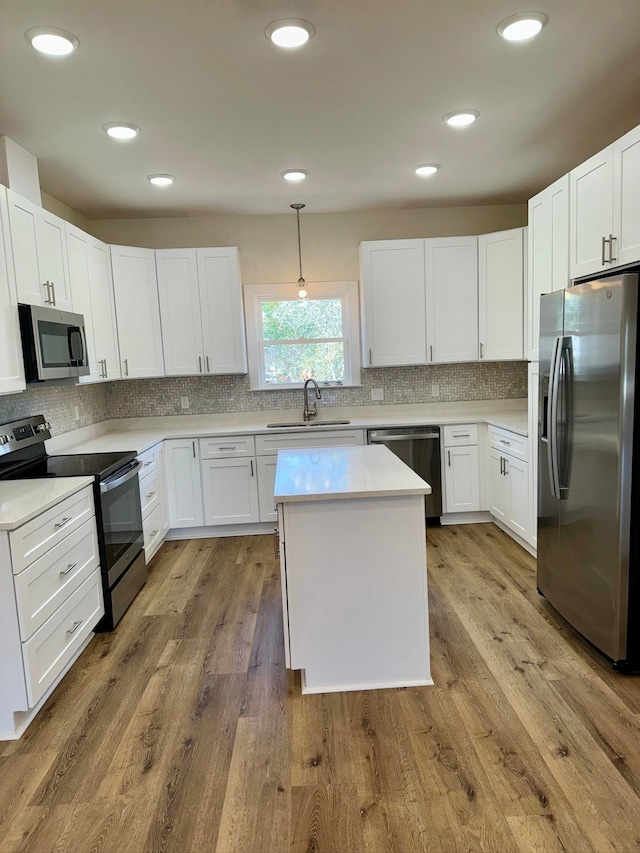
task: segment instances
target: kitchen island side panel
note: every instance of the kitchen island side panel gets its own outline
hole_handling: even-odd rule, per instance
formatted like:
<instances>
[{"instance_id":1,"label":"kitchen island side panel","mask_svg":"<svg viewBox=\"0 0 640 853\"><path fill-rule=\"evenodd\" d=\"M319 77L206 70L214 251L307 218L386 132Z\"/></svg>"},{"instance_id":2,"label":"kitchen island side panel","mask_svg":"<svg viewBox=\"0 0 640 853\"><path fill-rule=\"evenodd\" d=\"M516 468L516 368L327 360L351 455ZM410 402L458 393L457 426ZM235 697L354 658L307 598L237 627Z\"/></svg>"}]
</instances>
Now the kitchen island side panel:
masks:
<instances>
[{"instance_id":1,"label":"kitchen island side panel","mask_svg":"<svg viewBox=\"0 0 640 853\"><path fill-rule=\"evenodd\" d=\"M292 669L303 669L303 692L315 692L431 684L429 649L426 550L424 518L424 495L397 496L293 503L285 504L287 586Z\"/></svg>"}]
</instances>

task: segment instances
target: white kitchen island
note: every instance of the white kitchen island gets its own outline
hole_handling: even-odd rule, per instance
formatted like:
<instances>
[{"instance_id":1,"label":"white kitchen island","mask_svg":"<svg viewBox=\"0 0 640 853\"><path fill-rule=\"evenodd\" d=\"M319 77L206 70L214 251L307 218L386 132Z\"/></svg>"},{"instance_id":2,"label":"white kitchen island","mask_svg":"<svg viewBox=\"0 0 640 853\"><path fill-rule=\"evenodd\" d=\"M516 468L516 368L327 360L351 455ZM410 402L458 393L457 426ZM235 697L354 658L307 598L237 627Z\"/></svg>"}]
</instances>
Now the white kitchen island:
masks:
<instances>
[{"instance_id":1,"label":"white kitchen island","mask_svg":"<svg viewBox=\"0 0 640 853\"><path fill-rule=\"evenodd\" d=\"M302 670L302 692L309 693L427 685L433 684L430 673L424 495L431 493L431 487L383 445L279 451L274 494L278 509L286 666Z\"/></svg>"}]
</instances>

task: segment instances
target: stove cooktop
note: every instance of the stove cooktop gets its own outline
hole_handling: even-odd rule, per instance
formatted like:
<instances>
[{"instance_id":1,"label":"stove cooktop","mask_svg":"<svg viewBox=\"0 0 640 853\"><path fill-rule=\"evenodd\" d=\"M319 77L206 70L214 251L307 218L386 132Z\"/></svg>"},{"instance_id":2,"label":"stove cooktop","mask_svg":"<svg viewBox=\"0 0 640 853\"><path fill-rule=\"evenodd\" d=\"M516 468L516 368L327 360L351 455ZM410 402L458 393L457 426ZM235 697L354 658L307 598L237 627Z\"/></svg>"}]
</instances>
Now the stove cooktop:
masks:
<instances>
[{"instance_id":1,"label":"stove cooktop","mask_svg":"<svg viewBox=\"0 0 640 853\"><path fill-rule=\"evenodd\" d=\"M130 452L82 454L63 455L42 457L15 471L6 474L6 479L32 479L50 477L92 476L101 480L105 479L137 457L135 451Z\"/></svg>"}]
</instances>

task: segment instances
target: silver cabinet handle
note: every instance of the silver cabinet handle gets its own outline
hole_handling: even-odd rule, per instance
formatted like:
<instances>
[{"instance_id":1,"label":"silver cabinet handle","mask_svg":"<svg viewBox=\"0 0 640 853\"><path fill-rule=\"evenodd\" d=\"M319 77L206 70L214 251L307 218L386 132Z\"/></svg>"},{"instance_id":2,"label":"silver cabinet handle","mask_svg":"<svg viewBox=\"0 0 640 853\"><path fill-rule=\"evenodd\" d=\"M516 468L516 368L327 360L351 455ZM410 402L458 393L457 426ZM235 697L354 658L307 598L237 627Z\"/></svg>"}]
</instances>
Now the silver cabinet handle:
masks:
<instances>
[{"instance_id":1,"label":"silver cabinet handle","mask_svg":"<svg viewBox=\"0 0 640 853\"><path fill-rule=\"evenodd\" d=\"M502 456L500 458L500 475L503 475L504 471L503 468L503 464L504 460Z\"/></svg>"},{"instance_id":2,"label":"silver cabinet handle","mask_svg":"<svg viewBox=\"0 0 640 853\"><path fill-rule=\"evenodd\" d=\"M195 460L196 456L196 452L195 441L193 441L192 444L193 457Z\"/></svg>"},{"instance_id":3,"label":"silver cabinet handle","mask_svg":"<svg viewBox=\"0 0 640 853\"><path fill-rule=\"evenodd\" d=\"M151 491L153 492L146 494L146 499L150 499L151 498L155 495L155 491Z\"/></svg>"},{"instance_id":4,"label":"silver cabinet handle","mask_svg":"<svg viewBox=\"0 0 640 853\"><path fill-rule=\"evenodd\" d=\"M483 356L483 344L481 341L479 345L480 349L480 357L482 360Z\"/></svg>"},{"instance_id":5,"label":"silver cabinet handle","mask_svg":"<svg viewBox=\"0 0 640 853\"><path fill-rule=\"evenodd\" d=\"M153 460L148 460L143 463L142 467L145 468L153 464Z\"/></svg>"},{"instance_id":6,"label":"silver cabinet handle","mask_svg":"<svg viewBox=\"0 0 640 853\"><path fill-rule=\"evenodd\" d=\"M152 531L150 535L151 539L153 539L158 533L159 532L157 528L156 530Z\"/></svg>"},{"instance_id":7,"label":"silver cabinet handle","mask_svg":"<svg viewBox=\"0 0 640 853\"><path fill-rule=\"evenodd\" d=\"M237 449L236 446L221 446L217 449L221 452L228 451L234 451Z\"/></svg>"},{"instance_id":8,"label":"silver cabinet handle","mask_svg":"<svg viewBox=\"0 0 640 853\"><path fill-rule=\"evenodd\" d=\"M52 298L52 303L55 307L56 303L55 288L55 284L52 280L51 284Z\"/></svg>"},{"instance_id":9,"label":"silver cabinet handle","mask_svg":"<svg viewBox=\"0 0 640 853\"><path fill-rule=\"evenodd\" d=\"M199 372L202 373L202 357L200 356L198 356Z\"/></svg>"},{"instance_id":10,"label":"silver cabinet handle","mask_svg":"<svg viewBox=\"0 0 640 853\"><path fill-rule=\"evenodd\" d=\"M123 363L124 363L125 376L129 377L128 361L129 360L125 358Z\"/></svg>"},{"instance_id":11,"label":"silver cabinet handle","mask_svg":"<svg viewBox=\"0 0 640 853\"><path fill-rule=\"evenodd\" d=\"M104 378L108 378L107 360L106 359L103 359L104 365Z\"/></svg>"},{"instance_id":12,"label":"silver cabinet handle","mask_svg":"<svg viewBox=\"0 0 640 853\"><path fill-rule=\"evenodd\" d=\"M505 457L504 459L504 475L507 476L508 476L509 471L508 470L508 461Z\"/></svg>"},{"instance_id":13,"label":"silver cabinet handle","mask_svg":"<svg viewBox=\"0 0 640 853\"><path fill-rule=\"evenodd\" d=\"M71 564L64 570L60 571L60 576L64 576L68 574L70 572L77 566L77 562L72 564Z\"/></svg>"},{"instance_id":14,"label":"silver cabinet handle","mask_svg":"<svg viewBox=\"0 0 640 853\"><path fill-rule=\"evenodd\" d=\"M43 283L43 287L47 290L47 295L44 300L45 304L51 305L52 304L51 299L50 287L50 283L47 279L47 281Z\"/></svg>"},{"instance_id":15,"label":"silver cabinet handle","mask_svg":"<svg viewBox=\"0 0 640 853\"><path fill-rule=\"evenodd\" d=\"M277 527L275 527L273 532L274 538L274 556L277 560L279 557L279 531Z\"/></svg>"},{"instance_id":16,"label":"silver cabinet handle","mask_svg":"<svg viewBox=\"0 0 640 853\"><path fill-rule=\"evenodd\" d=\"M209 357L208 355L205 356L206 372L208 373L210 372Z\"/></svg>"},{"instance_id":17,"label":"silver cabinet handle","mask_svg":"<svg viewBox=\"0 0 640 853\"><path fill-rule=\"evenodd\" d=\"M448 467L451 467L451 459L450 450L447 451L448 459Z\"/></svg>"},{"instance_id":18,"label":"silver cabinet handle","mask_svg":"<svg viewBox=\"0 0 640 853\"><path fill-rule=\"evenodd\" d=\"M254 468L253 459L251 459L250 462L251 477L255 476L254 475Z\"/></svg>"},{"instance_id":19,"label":"silver cabinet handle","mask_svg":"<svg viewBox=\"0 0 640 853\"><path fill-rule=\"evenodd\" d=\"M601 263L603 266L608 262L605 253L605 247L606 245L609 241L603 235L602 239L601 252Z\"/></svg>"},{"instance_id":20,"label":"silver cabinet handle","mask_svg":"<svg viewBox=\"0 0 640 853\"><path fill-rule=\"evenodd\" d=\"M60 522L55 523L55 527L59 529L63 527L72 520L72 516L68 517L64 517Z\"/></svg>"},{"instance_id":21,"label":"silver cabinet handle","mask_svg":"<svg viewBox=\"0 0 640 853\"><path fill-rule=\"evenodd\" d=\"M430 345L430 360L432 363L433 359L433 347L434 346Z\"/></svg>"},{"instance_id":22,"label":"silver cabinet handle","mask_svg":"<svg viewBox=\"0 0 640 853\"><path fill-rule=\"evenodd\" d=\"M500 439L499 442L505 445L510 446L510 441L504 439Z\"/></svg>"},{"instance_id":23,"label":"silver cabinet handle","mask_svg":"<svg viewBox=\"0 0 640 853\"><path fill-rule=\"evenodd\" d=\"M618 239L610 233L608 241L609 245L609 260L608 258L609 263L612 263L618 259L613 254L613 243Z\"/></svg>"},{"instance_id":24,"label":"silver cabinet handle","mask_svg":"<svg viewBox=\"0 0 640 853\"><path fill-rule=\"evenodd\" d=\"M74 634L77 629L82 625L84 620L81 619L74 622L72 628L67 630L65 634L70 635Z\"/></svg>"},{"instance_id":25,"label":"silver cabinet handle","mask_svg":"<svg viewBox=\"0 0 640 853\"><path fill-rule=\"evenodd\" d=\"M369 348L369 366L372 366L372 350L373 349Z\"/></svg>"},{"instance_id":26,"label":"silver cabinet handle","mask_svg":"<svg viewBox=\"0 0 640 853\"><path fill-rule=\"evenodd\" d=\"M455 438L470 438L470 434L468 433L452 433L452 437Z\"/></svg>"}]
</instances>

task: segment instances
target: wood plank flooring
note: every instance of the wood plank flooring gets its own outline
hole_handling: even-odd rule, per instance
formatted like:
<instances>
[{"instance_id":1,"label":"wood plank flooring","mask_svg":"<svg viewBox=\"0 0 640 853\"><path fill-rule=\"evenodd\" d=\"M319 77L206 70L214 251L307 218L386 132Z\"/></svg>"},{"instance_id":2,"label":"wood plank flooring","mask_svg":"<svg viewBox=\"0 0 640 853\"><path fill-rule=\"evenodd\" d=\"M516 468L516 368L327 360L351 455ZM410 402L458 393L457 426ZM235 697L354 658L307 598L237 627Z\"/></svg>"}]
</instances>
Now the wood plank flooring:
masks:
<instances>
[{"instance_id":1,"label":"wood plank flooring","mask_svg":"<svg viewBox=\"0 0 640 853\"><path fill-rule=\"evenodd\" d=\"M301 696L298 675L285 670L278 568L270 536L166 543L151 565L150 579L115 633L96 637L20 741L0 744L0 853L55 853L407 853L468 851L570 853L640 850L640 678L620 676L571 631L536 592L534 561L492 524L429 529L428 551L433 687Z\"/></svg>"}]
</instances>

